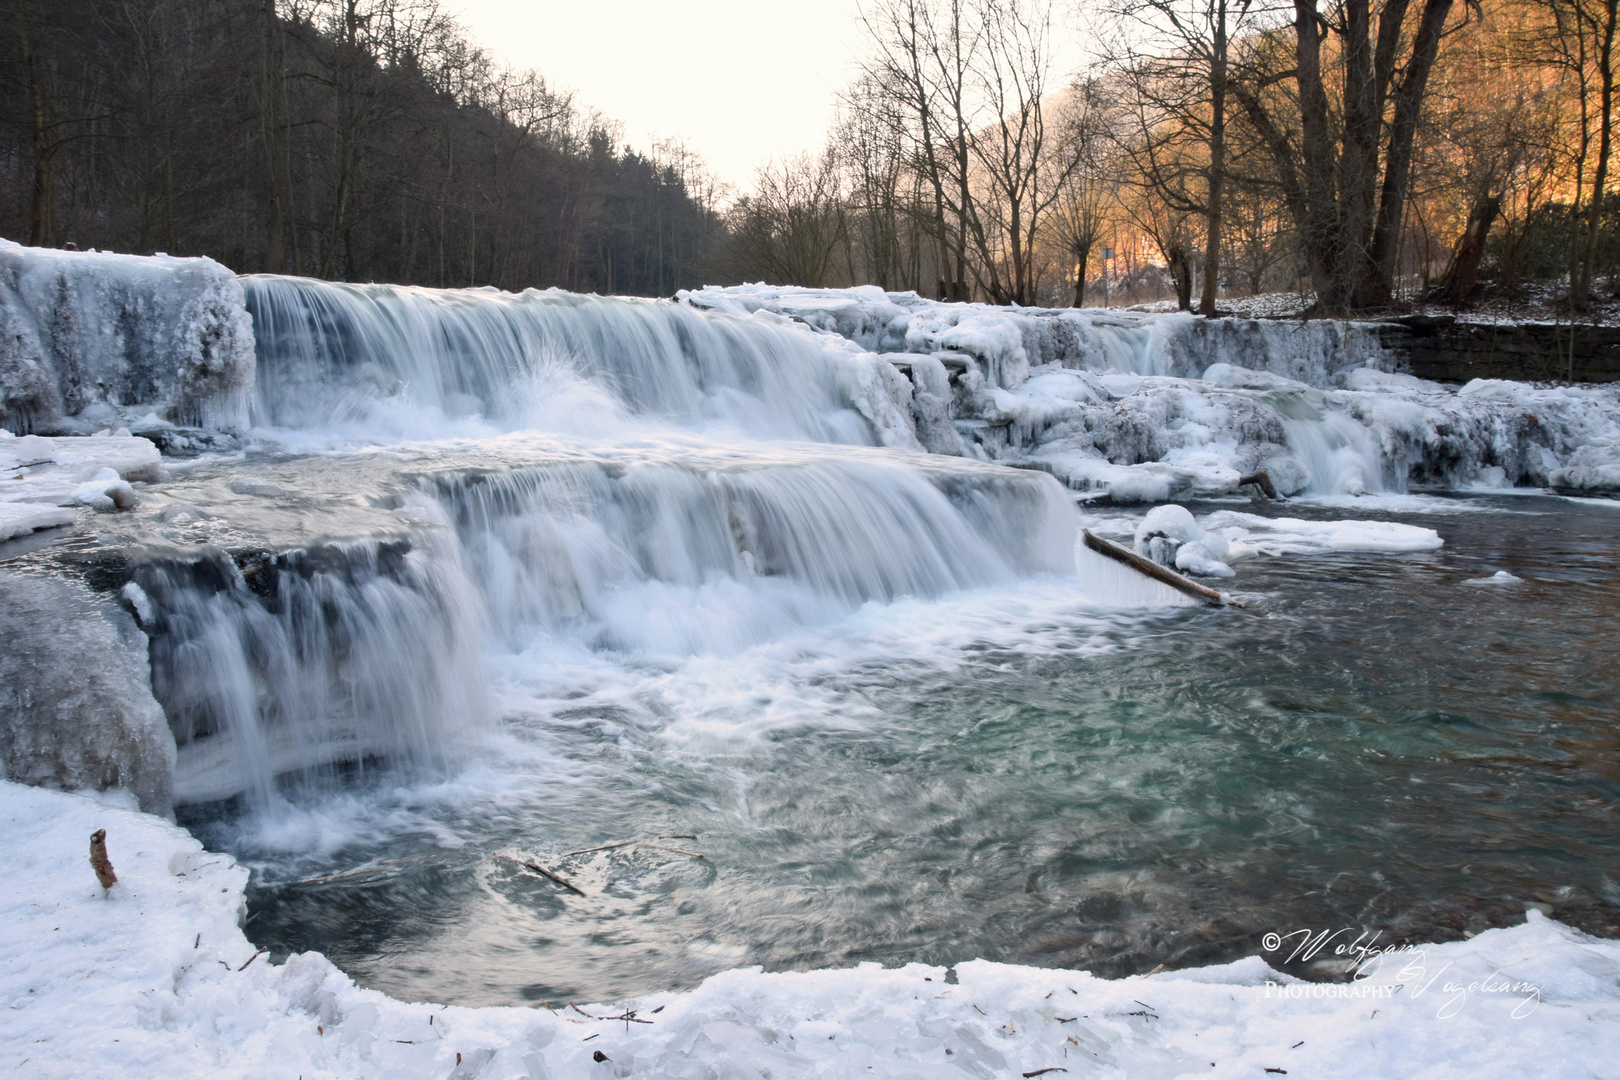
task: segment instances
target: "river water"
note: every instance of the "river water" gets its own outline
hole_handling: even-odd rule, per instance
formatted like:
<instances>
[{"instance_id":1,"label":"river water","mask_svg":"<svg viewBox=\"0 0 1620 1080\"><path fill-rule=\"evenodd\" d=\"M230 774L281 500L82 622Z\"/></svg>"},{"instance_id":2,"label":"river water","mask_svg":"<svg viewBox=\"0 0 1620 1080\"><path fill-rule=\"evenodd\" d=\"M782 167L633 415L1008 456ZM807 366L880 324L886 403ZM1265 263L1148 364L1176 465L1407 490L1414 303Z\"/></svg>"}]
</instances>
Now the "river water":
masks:
<instances>
[{"instance_id":1,"label":"river water","mask_svg":"<svg viewBox=\"0 0 1620 1080\"><path fill-rule=\"evenodd\" d=\"M1615 643L1620 640L1620 506L1537 496L1403 496L1332 505L1287 504L1291 517L1399 521L1438 530L1446 546L1429 554L1332 554L1247 558L1229 587L1248 608L1099 609L1075 577L1034 572L1011 583L876 600L729 648L614 647L544 630L492 636L483 653L495 724L468 740L455 767L429 776L374 771L313 789L288 788L272 808L221 802L182 809L182 822L253 869L248 936L277 953L318 949L362 983L403 999L475 1004L589 1001L692 985L718 970L754 964L773 970L982 958L1119 975L1215 962L1261 952L1267 932L1365 929L1381 943L1446 940L1519 919L1529 903L1598 933L1620 934L1620 737ZM726 617L725 594L699 589L644 605L645 619ZM553 871L585 895L522 867L526 860ZM1191 506L1279 514L1243 502ZM1095 527L1128 529L1117 513Z\"/></svg>"}]
</instances>

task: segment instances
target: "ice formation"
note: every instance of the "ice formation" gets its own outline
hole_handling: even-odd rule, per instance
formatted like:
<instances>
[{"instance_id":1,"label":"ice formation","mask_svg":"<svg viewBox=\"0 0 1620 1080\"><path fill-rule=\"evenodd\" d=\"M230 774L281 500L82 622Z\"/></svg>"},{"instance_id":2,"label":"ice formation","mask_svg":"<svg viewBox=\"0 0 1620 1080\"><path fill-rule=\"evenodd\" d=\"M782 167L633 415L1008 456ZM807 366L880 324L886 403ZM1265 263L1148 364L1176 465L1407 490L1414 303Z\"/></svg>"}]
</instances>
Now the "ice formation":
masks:
<instances>
[{"instance_id":1,"label":"ice formation","mask_svg":"<svg viewBox=\"0 0 1620 1080\"><path fill-rule=\"evenodd\" d=\"M231 430L246 424L245 406L255 371L253 333L236 276L209 258L147 257L28 248L0 240L0 423L14 430L80 435L122 425L137 431L182 425Z\"/></svg>"},{"instance_id":2,"label":"ice formation","mask_svg":"<svg viewBox=\"0 0 1620 1080\"><path fill-rule=\"evenodd\" d=\"M1329 1077L1420 1075L1437 1079L1543 1075L1551 1051L1564 1075L1606 1075L1613 1062L1620 1002L1620 944L1593 939L1530 910L1526 925L1486 931L1469 940L1392 952L1349 983L1303 983L1252 957L1229 964L1110 981L1075 972L970 961L947 970L922 964L769 974L755 968L721 973L693 990L575 1008L467 1008L403 1002L360 988L317 953L298 954L278 963L259 955L240 929L247 872L166 822L115 803L0 782L0 817L8 832L8 873L0 889L0 990L12 1007L0 1012L0 1041L13 1065L37 1077L221 1078L266 1076L519 1080L583 1076L962 1077L1016 1076L1063 1068L1068 1075L1248 1077L1275 1073ZM119 883L103 892L86 859L86 838L102 828Z\"/></svg>"},{"instance_id":3,"label":"ice formation","mask_svg":"<svg viewBox=\"0 0 1620 1080\"><path fill-rule=\"evenodd\" d=\"M1109 495L1115 502L1157 502L1233 492L1241 477L1264 468L1283 494L1355 495L1410 487L1535 486L1582 492L1620 491L1620 387L1538 387L1489 379L1455 389L1392 371L1371 327L1354 323L1224 319L1088 310L1013 309L936 302L875 289L821 290L746 286L682 292L684 302L714 312L781 314L904 363L920 391L921 356L930 356L951 371L950 415L965 451L1007 464L1049 471L1076 490ZM926 410L915 409L920 432Z\"/></svg>"},{"instance_id":4,"label":"ice formation","mask_svg":"<svg viewBox=\"0 0 1620 1080\"><path fill-rule=\"evenodd\" d=\"M146 638L122 607L76 581L0 570L0 709L0 775L18 781L72 789L121 787L135 794L145 810L165 814L171 809L175 746L163 711L153 696Z\"/></svg>"},{"instance_id":5,"label":"ice formation","mask_svg":"<svg viewBox=\"0 0 1620 1080\"><path fill-rule=\"evenodd\" d=\"M1172 566L1187 573L1209 577L1232 577L1236 574L1227 563L1230 556L1229 545L1220 533L1206 530L1183 506L1167 503L1151 510L1135 530L1135 546L1138 553L1168 566Z\"/></svg>"}]
</instances>

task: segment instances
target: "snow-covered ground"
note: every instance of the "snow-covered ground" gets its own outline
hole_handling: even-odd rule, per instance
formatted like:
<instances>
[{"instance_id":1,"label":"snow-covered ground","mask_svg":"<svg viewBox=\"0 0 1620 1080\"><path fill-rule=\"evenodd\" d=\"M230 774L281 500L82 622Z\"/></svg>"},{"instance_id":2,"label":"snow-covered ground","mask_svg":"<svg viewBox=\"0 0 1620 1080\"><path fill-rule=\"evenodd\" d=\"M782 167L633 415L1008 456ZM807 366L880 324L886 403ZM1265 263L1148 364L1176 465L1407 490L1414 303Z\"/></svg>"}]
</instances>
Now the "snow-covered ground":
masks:
<instances>
[{"instance_id":1,"label":"snow-covered ground","mask_svg":"<svg viewBox=\"0 0 1620 1080\"><path fill-rule=\"evenodd\" d=\"M97 799L0 782L0 813L8 838L8 873L0 889L1 1063L14 1075L44 1078L409 1078L509 1080L574 1077L989 1077L1051 1075L1142 1077L1515 1077L1548 1075L1613 1077L1620 1048L1620 943L1592 939L1531 911L1525 924L1454 943L1405 947L1377 956L1387 943L1336 936L1319 953L1321 960L1364 960L1353 982L1309 983L1278 973L1258 955L1235 963L1110 981L1075 972L971 961L946 969L921 965L778 973L733 969L693 989L609 1003L478 1009L401 1002L359 987L317 953L295 955L278 964L260 956L239 927L247 872L161 819L134 812L113 793ZM89 835L101 828L119 882L104 893L88 861ZM1273 945L1272 956L1292 954L1304 939L1293 936Z\"/></svg>"}]
</instances>

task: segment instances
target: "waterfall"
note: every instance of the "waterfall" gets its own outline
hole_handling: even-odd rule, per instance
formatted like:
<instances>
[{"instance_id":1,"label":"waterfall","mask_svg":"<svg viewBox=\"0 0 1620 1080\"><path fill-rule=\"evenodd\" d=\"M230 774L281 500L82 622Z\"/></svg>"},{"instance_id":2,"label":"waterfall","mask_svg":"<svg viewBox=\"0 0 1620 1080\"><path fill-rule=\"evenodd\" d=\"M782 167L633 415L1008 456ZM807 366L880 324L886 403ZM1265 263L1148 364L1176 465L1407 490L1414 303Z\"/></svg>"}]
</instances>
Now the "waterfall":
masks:
<instances>
[{"instance_id":1,"label":"waterfall","mask_svg":"<svg viewBox=\"0 0 1620 1080\"><path fill-rule=\"evenodd\" d=\"M663 456L631 463L583 459L501 473L445 473L428 485L453 518L496 629L516 644L536 628L570 636L597 650L686 655L733 652L773 639L793 627L830 621L869 601L885 602L900 596L935 597L953 590L1007 584L1027 574L1072 572L1074 511L1061 489L1046 476L951 460L940 466L922 455L800 451L741 463Z\"/></svg>"},{"instance_id":2,"label":"waterfall","mask_svg":"<svg viewBox=\"0 0 1620 1080\"><path fill-rule=\"evenodd\" d=\"M447 291L259 276L242 279L257 342L254 423L273 448L313 450L320 457L274 469L275 481L230 470L185 489L185 501L153 519L154 545L134 558L124 596L148 637L153 689L178 746L173 799L182 805L240 797L248 808L273 809L296 787L343 785L364 773L442 774L493 725L495 706L485 684L489 654L565 648L631 664L733 654L848 617L865 604L1008 586L1032 574L1074 575L1075 509L1049 475L871 444L915 445L910 383L887 361L778 315L709 313L679 303L546 292ZM223 547L175 549L169 524L217 516L249 533L223 532ZM351 526L345 500L397 513L397 527Z\"/></svg>"},{"instance_id":3,"label":"waterfall","mask_svg":"<svg viewBox=\"0 0 1620 1080\"><path fill-rule=\"evenodd\" d=\"M309 780L331 775L334 764L362 768L372 761L418 770L443 767L452 741L474 735L489 722L489 706L483 686L479 600L460 570L458 549L428 530L409 543L393 541L307 548L238 563L220 556L187 562L155 561L139 567L127 590L149 636L153 687L178 744L175 801L203 802L241 794L260 809L278 801L277 778L290 775Z\"/></svg>"},{"instance_id":4,"label":"waterfall","mask_svg":"<svg viewBox=\"0 0 1620 1080\"><path fill-rule=\"evenodd\" d=\"M441 290L383 285L346 285L292 277L250 276L242 280L257 339L258 370L254 407L256 423L296 429L388 425L387 410L408 409L410 423L478 416L505 430L590 426L578 412L592 412L599 430L623 415L658 418L686 427L729 430L757 437L855 443L874 442L870 428L846 401L838 359L825 342L780 318L712 316L668 301L583 296L554 289L511 294L491 289Z\"/></svg>"}]
</instances>

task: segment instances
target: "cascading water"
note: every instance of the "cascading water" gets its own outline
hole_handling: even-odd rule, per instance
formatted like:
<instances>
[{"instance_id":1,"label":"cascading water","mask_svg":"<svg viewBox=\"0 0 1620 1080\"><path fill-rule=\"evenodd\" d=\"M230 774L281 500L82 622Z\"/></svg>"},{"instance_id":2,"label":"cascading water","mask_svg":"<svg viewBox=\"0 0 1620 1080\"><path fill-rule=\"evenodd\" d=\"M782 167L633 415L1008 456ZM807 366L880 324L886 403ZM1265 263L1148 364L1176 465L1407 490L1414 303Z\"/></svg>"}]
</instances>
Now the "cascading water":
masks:
<instances>
[{"instance_id":1,"label":"cascading water","mask_svg":"<svg viewBox=\"0 0 1620 1080\"><path fill-rule=\"evenodd\" d=\"M452 740L476 735L490 720L480 658L480 605L464 575L455 545L430 531L413 537L414 545L398 541L315 547L252 560L244 568L224 557L140 565L127 590L150 638L154 693L163 705L177 741L176 800L194 803L243 794L261 810L278 801L277 777L290 774L310 780L339 762L363 766L371 758L418 770L444 767Z\"/></svg>"},{"instance_id":2,"label":"cascading water","mask_svg":"<svg viewBox=\"0 0 1620 1080\"><path fill-rule=\"evenodd\" d=\"M1035 574L1074 575L1075 509L1051 477L966 460L851 445L914 440L894 418L909 402L910 384L884 361L775 315L717 315L669 302L583 297L557 292L440 291L253 276L243 281L258 340L256 421L272 447L317 449L321 468L355 473L318 491L295 465L265 477L229 481L230 491L330 508L354 497L404 514L388 538L239 545L232 557L155 558L136 570L134 587L152 643L154 685L180 744L175 800L183 804L243 794L257 808L276 804L286 776L313 783L373 762L429 772L475 741L491 709L482 681L487 649L521 652L539 642L633 661L731 655L846 617L864 604L1009 585ZM351 457L332 447L412 439L398 466L380 465L375 451Z\"/></svg>"},{"instance_id":3,"label":"cascading water","mask_svg":"<svg viewBox=\"0 0 1620 1080\"><path fill-rule=\"evenodd\" d=\"M1074 515L1066 497L1046 477L966 463L934 468L928 459L803 450L763 455L744 464L683 456L626 462L579 460L491 475L451 473L434 478L429 487L451 511L498 630L515 643L538 628L568 635L597 648L640 654L727 654L771 640L790 628L825 623L869 601L938 596L958 589L1007 584L1028 574L1073 571Z\"/></svg>"},{"instance_id":4,"label":"cascading water","mask_svg":"<svg viewBox=\"0 0 1620 1080\"><path fill-rule=\"evenodd\" d=\"M344 285L298 278L255 276L242 279L257 338L256 420L261 424L302 429L387 427L389 406L406 411L395 422L409 424L480 416L506 429L569 427L576 407L662 418L684 426L729 429L759 437L857 443L874 442L870 428L842 397L837 366L825 354L825 343L779 320L715 317L666 301L585 296L554 290L509 294L490 289L438 290L380 285ZM587 400L555 401L559 369L588 383Z\"/></svg>"}]
</instances>

